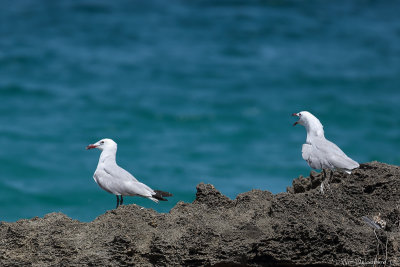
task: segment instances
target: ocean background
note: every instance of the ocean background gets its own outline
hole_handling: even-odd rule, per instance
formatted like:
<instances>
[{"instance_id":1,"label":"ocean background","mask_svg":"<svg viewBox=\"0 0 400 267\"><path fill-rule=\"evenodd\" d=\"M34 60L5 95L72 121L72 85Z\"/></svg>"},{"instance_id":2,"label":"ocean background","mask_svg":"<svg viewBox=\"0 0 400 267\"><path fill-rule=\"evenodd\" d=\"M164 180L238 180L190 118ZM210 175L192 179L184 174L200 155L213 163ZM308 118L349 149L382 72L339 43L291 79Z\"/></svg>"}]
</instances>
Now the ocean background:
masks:
<instances>
[{"instance_id":1,"label":"ocean background","mask_svg":"<svg viewBox=\"0 0 400 267\"><path fill-rule=\"evenodd\" d=\"M308 176L310 169L301 156L301 147L307 135L303 126L291 127L296 120L290 114L304 110L314 113L324 125L326 137L337 144L352 158L361 163L375 160L400 165L400 6L398 1L317 1L181 0L117 1L95 0L68 0L46 1L19 0L2 4L0 15L0 220L10 221L44 215L51 212L62 212L74 219L89 221L115 207L116 197L99 188L92 178L100 154L98 150L85 150L85 146L106 137L114 139L118 144L117 162L150 187L171 192L175 195L167 202L156 203L137 197L125 197L125 204L136 204L167 213L178 201L193 202L198 182L210 183L230 198L253 189L269 190L274 193L284 192L294 178L300 175Z\"/></svg>"}]
</instances>

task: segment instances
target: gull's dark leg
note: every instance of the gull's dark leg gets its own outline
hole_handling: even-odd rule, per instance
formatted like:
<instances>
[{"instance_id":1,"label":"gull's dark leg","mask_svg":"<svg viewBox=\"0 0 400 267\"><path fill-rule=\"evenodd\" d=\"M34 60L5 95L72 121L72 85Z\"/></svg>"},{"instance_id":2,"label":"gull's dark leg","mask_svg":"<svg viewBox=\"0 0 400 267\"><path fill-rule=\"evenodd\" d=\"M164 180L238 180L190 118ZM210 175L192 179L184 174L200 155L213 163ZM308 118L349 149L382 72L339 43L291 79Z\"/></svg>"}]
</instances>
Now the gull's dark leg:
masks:
<instances>
[{"instance_id":1,"label":"gull's dark leg","mask_svg":"<svg viewBox=\"0 0 400 267\"><path fill-rule=\"evenodd\" d=\"M121 194L120 199L120 205L124 204L123 203L123 196Z\"/></svg>"},{"instance_id":2,"label":"gull's dark leg","mask_svg":"<svg viewBox=\"0 0 400 267\"><path fill-rule=\"evenodd\" d=\"M326 171L327 170L323 169L323 175L320 187L320 191L323 195L324 193L324 187L325 187L324 183L326 179L327 175L326 176Z\"/></svg>"},{"instance_id":3,"label":"gull's dark leg","mask_svg":"<svg viewBox=\"0 0 400 267\"><path fill-rule=\"evenodd\" d=\"M327 180L326 183L327 188L330 189L330 184L329 184L333 177L334 172L331 168L330 171L330 177L327 179L325 180Z\"/></svg>"},{"instance_id":4,"label":"gull's dark leg","mask_svg":"<svg viewBox=\"0 0 400 267\"><path fill-rule=\"evenodd\" d=\"M116 208L117 209L120 204L120 200L118 195L116 195L117 199L117 203Z\"/></svg>"},{"instance_id":5,"label":"gull's dark leg","mask_svg":"<svg viewBox=\"0 0 400 267\"><path fill-rule=\"evenodd\" d=\"M325 187L329 189L330 191L330 185L329 183L333 176L333 170L331 169L329 169L330 173L330 175L328 179L326 171L327 170L323 169L323 176L322 180L323 179L321 183L320 191L323 195Z\"/></svg>"}]
</instances>

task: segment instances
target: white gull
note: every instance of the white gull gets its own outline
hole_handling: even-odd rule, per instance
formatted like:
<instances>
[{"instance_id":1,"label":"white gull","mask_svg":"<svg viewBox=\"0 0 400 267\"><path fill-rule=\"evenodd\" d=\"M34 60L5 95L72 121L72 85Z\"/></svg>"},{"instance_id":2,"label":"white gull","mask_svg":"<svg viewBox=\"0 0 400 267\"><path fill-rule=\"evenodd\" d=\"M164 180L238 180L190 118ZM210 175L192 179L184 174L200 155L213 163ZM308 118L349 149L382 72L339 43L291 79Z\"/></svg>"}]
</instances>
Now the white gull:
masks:
<instances>
[{"instance_id":1,"label":"white gull","mask_svg":"<svg viewBox=\"0 0 400 267\"><path fill-rule=\"evenodd\" d=\"M313 115L307 111L302 111L291 115L296 116L300 119L294 123L294 126L298 124L302 125L306 128L307 134L306 143L302 147L302 156L311 168L324 170L324 174L326 179L326 174L324 169L331 169L331 177L333 174L332 170L340 170L350 174L352 170L359 167L360 164L350 158L335 144L325 138L322 123ZM321 184L321 191L323 191L323 184Z\"/></svg>"},{"instance_id":2,"label":"white gull","mask_svg":"<svg viewBox=\"0 0 400 267\"><path fill-rule=\"evenodd\" d=\"M102 150L96 170L93 177L95 181L101 188L110 193L116 195L117 199L117 207L123 204L123 196L139 196L144 197L156 202L160 201L168 201L164 197L173 196L170 193L152 189L148 186L140 182L132 175L121 167L117 165L116 160L117 145L112 139L103 139L93 144L88 145L85 149L91 149L96 148Z\"/></svg>"}]
</instances>

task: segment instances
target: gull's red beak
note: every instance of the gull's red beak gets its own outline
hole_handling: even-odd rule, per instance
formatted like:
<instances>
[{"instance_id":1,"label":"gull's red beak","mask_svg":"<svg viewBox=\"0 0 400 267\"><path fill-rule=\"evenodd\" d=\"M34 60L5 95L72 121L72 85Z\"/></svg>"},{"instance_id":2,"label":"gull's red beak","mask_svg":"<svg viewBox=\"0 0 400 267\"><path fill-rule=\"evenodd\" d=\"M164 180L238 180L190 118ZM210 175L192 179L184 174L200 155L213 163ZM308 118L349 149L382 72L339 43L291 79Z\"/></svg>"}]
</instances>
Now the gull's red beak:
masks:
<instances>
[{"instance_id":1,"label":"gull's red beak","mask_svg":"<svg viewBox=\"0 0 400 267\"><path fill-rule=\"evenodd\" d=\"M86 147L87 150L92 149L98 147L95 145L91 144Z\"/></svg>"},{"instance_id":2,"label":"gull's red beak","mask_svg":"<svg viewBox=\"0 0 400 267\"><path fill-rule=\"evenodd\" d=\"M297 116L298 117L299 116L298 113L293 113L292 116ZM292 125L295 126L298 124L298 121L297 121Z\"/></svg>"}]
</instances>

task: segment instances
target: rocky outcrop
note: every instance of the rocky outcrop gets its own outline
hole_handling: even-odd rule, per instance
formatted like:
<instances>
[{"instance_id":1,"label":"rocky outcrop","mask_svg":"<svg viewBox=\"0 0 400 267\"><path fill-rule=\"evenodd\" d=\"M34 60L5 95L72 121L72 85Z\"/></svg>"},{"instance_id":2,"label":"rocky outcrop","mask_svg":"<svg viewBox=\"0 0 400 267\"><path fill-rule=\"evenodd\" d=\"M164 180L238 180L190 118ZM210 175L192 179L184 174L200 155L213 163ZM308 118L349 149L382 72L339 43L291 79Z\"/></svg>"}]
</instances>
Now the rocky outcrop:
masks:
<instances>
[{"instance_id":1,"label":"rocky outcrop","mask_svg":"<svg viewBox=\"0 0 400 267\"><path fill-rule=\"evenodd\" d=\"M71 219L60 213L49 214L44 217L8 223L3 222L0 226L0 266L203 266L341 266L345 265L384 266L400 266L400 167L373 162L362 165L350 175L336 172L321 195L319 188L322 175L312 172L309 178L296 178L287 193L274 195L268 191L254 190L239 195L233 201L208 184L198 184L195 202L191 203L180 202L168 213L160 213L134 205L126 205L102 215L90 223L84 223Z\"/></svg>"}]
</instances>

